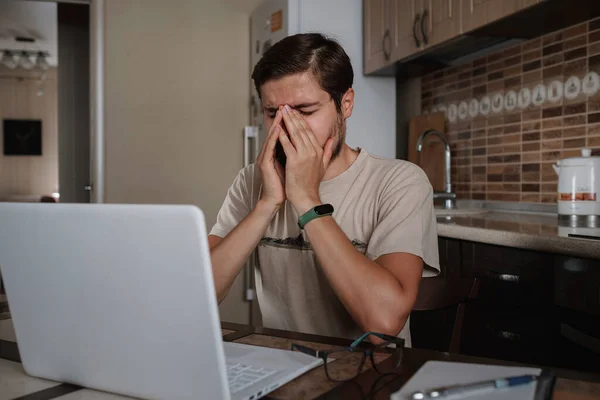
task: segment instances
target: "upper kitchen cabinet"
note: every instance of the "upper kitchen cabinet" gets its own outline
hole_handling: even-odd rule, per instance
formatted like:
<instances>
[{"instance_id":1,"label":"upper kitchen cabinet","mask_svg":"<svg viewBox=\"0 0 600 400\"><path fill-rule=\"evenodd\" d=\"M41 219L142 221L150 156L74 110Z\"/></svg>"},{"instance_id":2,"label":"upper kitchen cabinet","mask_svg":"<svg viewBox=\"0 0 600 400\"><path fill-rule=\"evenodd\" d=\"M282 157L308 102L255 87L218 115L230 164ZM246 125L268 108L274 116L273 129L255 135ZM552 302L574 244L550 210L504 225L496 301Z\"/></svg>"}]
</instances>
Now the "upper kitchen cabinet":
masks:
<instances>
[{"instance_id":1,"label":"upper kitchen cabinet","mask_svg":"<svg viewBox=\"0 0 600 400\"><path fill-rule=\"evenodd\" d=\"M461 0L420 0L423 4L421 11L420 23L421 37L425 45L435 45L456 37L462 33L461 18Z\"/></svg>"},{"instance_id":2,"label":"upper kitchen cabinet","mask_svg":"<svg viewBox=\"0 0 600 400\"><path fill-rule=\"evenodd\" d=\"M366 74L371 73L388 65L391 61L392 33L390 7L392 0L363 0L364 14L364 71Z\"/></svg>"},{"instance_id":3,"label":"upper kitchen cabinet","mask_svg":"<svg viewBox=\"0 0 600 400\"><path fill-rule=\"evenodd\" d=\"M365 73L369 74L381 69L397 61L405 59L429 46L444 42L461 34L461 27L460 0L364 0L364 29Z\"/></svg>"},{"instance_id":4,"label":"upper kitchen cabinet","mask_svg":"<svg viewBox=\"0 0 600 400\"><path fill-rule=\"evenodd\" d=\"M599 0L578 0L576 9L567 1L535 0L363 0L364 12L364 73L368 75L395 76L417 76L434 69L440 64L451 62L484 51L493 45L501 45L506 38L529 38L538 37L600 16ZM533 25L529 21L538 22Z\"/></svg>"},{"instance_id":5,"label":"upper kitchen cabinet","mask_svg":"<svg viewBox=\"0 0 600 400\"><path fill-rule=\"evenodd\" d=\"M466 33L517 12L522 9L539 2L532 0L462 0L462 31Z\"/></svg>"},{"instance_id":6,"label":"upper kitchen cabinet","mask_svg":"<svg viewBox=\"0 0 600 400\"><path fill-rule=\"evenodd\" d=\"M364 70L366 74L372 73L407 57L423 48L421 19L424 0L363 0L364 10Z\"/></svg>"},{"instance_id":7,"label":"upper kitchen cabinet","mask_svg":"<svg viewBox=\"0 0 600 400\"><path fill-rule=\"evenodd\" d=\"M426 45L422 39L421 24L422 11L424 0L390 0L391 9L390 9L393 30L391 46L391 60L396 61L405 58L416 52Z\"/></svg>"}]
</instances>

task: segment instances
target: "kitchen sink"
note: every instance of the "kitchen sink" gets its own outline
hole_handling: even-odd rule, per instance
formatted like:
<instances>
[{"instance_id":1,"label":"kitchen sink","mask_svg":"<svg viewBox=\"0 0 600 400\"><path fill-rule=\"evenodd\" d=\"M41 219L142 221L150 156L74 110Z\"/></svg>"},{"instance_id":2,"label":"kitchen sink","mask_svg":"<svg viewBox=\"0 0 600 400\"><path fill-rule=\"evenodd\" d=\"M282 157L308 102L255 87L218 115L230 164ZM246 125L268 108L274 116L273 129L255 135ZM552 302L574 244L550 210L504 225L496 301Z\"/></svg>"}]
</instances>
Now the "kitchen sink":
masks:
<instances>
[{"instance_id":1,"label":"kitchen sink","mask_svg":"<svg viewBox=\"0 0 600 400\"><path fill-rule=\"evenodd\" d=\"M490 211L486 209L476 208L457 208L453 209L435 208L436 217L447 217L473 216L483 214Z\"/></svg>"}]
</instances>

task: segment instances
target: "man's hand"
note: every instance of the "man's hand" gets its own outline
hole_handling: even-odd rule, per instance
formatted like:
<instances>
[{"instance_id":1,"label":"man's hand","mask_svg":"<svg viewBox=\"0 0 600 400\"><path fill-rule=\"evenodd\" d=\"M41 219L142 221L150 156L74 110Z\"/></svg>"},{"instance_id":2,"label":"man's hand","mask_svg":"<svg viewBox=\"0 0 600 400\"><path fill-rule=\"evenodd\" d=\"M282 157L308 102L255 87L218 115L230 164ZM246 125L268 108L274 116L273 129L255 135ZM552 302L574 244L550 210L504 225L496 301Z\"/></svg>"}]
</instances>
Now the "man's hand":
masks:
<instances>
[{"instance_id":1,"label":"man's hand","mask_svg":"<svg viewBox=\"0 0 600 400\"><path fill-rule=\"evenodd\" d=\"M334 138L329 138L323 149L310 127L298 112L286 105L283 109L283 119L290 137L281 129L279 133L279 140L285 152L287 159L285 171L285 194L296 210L297 214L302 215L315 206L321 203L319 195L319 186L332 156Z\"/></svg>"},{"instance_id":2,"label":"man's hand","mask_svg":"<svg viewBox=\"0 0 600 400\"><path fill-rule=\"evenodd\" d=\"M275 147L280 135L283 131L281 126L282 116L281 110L278 110L265 143L257 159L257 165L259 168L263 187L262 192L261 200L270 205L277 208L285 201L286 197L284 184L285 180L285 172L280 164L276 161L275 154Z\"/></svg>"}]
</instances>

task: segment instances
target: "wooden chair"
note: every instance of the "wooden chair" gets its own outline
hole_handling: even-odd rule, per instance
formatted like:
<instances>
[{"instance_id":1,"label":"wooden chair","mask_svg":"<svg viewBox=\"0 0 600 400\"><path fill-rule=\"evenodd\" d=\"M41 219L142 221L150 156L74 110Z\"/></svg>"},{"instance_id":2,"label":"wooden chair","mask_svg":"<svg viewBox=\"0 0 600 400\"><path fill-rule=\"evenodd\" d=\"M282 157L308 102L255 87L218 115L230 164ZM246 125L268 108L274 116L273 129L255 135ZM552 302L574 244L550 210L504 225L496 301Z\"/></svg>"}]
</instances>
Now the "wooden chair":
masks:
<instances>
[{"instance_id":1,"label":"wooden chair","mask_svg":"<svg viewBox=\"0 0 600 400\"><path fill-rule=\"evenodd\" d=\"M427 315L433 316L433 320L443 321L445 319L451 321L451 336L448 346L438 347L434 349L455 353L459 353L466 302L476 299L479 288L479 280L475 278L467 279L459 279L450 281L443 277L423 278L420 285L419 293L411 315L411 330L416 331L412 336L413 345L419 344L418 334L429 336L431 345L436 341L441 342L445 341L439 337L443 329L436 329L435 322L429 324ZM434 331L430 335L425 333L430 330ZM419 324L424 325L419 328Z\"/></svg>"}]
</instances>

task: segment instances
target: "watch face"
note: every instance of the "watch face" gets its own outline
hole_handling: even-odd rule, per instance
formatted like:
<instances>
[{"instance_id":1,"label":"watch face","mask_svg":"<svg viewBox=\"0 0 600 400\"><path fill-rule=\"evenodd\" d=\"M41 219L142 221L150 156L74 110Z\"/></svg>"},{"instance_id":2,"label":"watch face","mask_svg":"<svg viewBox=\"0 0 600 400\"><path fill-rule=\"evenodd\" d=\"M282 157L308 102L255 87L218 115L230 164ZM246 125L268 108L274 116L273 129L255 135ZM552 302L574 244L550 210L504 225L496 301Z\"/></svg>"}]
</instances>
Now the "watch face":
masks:
<instances>
[{"instance_id":1,"label":"watch face","mask_svg":"<svg viewBox=\"0 0 600 400\"><path fill-rule=\"evenodd\" d=\"M314 210L317 215L322 215L329 214L333 213L334 210L332 205L328 204L323 204L325 205L320 205L315 207Z\"/></svg>"}]
</instances>

